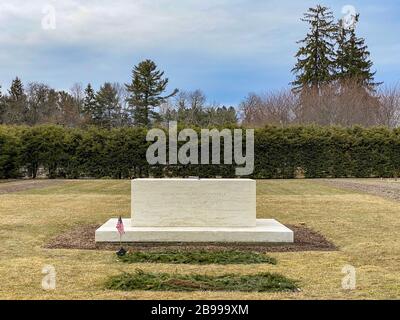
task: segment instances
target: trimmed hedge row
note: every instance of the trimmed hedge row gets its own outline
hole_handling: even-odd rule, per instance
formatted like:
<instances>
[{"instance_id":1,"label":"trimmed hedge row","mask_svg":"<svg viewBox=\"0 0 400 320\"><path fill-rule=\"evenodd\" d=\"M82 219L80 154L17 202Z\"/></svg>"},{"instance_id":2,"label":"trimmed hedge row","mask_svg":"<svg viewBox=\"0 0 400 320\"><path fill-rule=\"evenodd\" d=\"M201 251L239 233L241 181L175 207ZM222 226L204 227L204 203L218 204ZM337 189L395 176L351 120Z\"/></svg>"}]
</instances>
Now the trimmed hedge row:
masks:
<instances>
[{"instance_id":1,"label":"trimmed hedge row","mask_svg":"<svg viewBox=\"0 0 400 320\"><path fill-rule=\"evenodd\" d=\"M153 176L157 177L168 176L234 177L236 165L149 166L146 160L146 151L150 143L146 142L146 129L136 128L121 128L109 130L94 127L83 130L51 125L33 127L17 126L0 126L0 178L17 178L23 176L36 177L39 168L44 168L49 178L125 178ZM389 129L384 127L368 128L355 127L351 128L307 126L295 126L286 128L268 127L255 130L255 169L252 177L261 179L268 178L292 178L301 177L312 178L335 177L400 177L400 129Z\"/></svg>"}]
</instances>

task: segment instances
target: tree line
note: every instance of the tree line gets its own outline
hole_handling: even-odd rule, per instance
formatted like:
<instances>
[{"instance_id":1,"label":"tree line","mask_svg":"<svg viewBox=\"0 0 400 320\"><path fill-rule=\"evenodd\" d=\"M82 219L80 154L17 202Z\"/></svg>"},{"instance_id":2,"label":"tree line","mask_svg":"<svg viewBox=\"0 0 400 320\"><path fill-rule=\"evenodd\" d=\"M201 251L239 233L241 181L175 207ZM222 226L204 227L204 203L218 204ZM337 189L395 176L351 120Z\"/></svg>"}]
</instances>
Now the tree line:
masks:
<instances>
[{"instance_id":1,"label":"tree line","mask_svg":"<svg viewBox=\"0 0 400 320\"><path fill-rule=\"evenodd\" d=\"M74 84L69 91L58 91L42 83L28 83L25 87L18 77L13 80L10 88L5 92L0 94L0 124L34 125L43 124L56 124L68 127L86 127L92 125L104 128L165 126L168 121L174 120L185 126L223 126L242 125L254 127L261 127L269 124L284 126L296 124L336 125L349 126L355 125L372 126L383 125L396 128L400 122L400 91L398 87L384 87L375 80L375 73L365 39L357 35L357 28L360 18L358 14L352 17L351 23L347 24L341 19L336 21L331 10L319 4L306 12L301 20L309 26L306 37L298 42L300 46L295 56L297 61L292 71L295 77L289 88L284 90L264 93L251 93L240 102L238 108L210 103L202 90L184 91L176 89L167 91L169 80L152 60L144 60L132 68L131 82L126 84L105 82L97 91L90 85Z\"/></svg>"},{"instance_id":2,"label":"tree line","mask_svg":"<svg viewBox=\"0 0 400 320\"><path fill-rule=\"evenodd\" d=\"M180 91L176 89L169 94L165 94L168 83L163 71L158 70L155 62L146 59L133 68L131 83L125 84L105 82L96 92L90 83L84 88L79 84L75 84L69 92L56 90L42 83L29 83L26 88L18 77L12 81L11 87L6 94L0 94L0 124L34 125L45 124L56 124L71 127L84 127L90 125L94 125L106 128L112 128L128 126L138 126L149 127L159 125L171 120L175 120L188 125L229 125L237 123L237 116L235 108L222 106L209 103L205 95L201 90L189 91Z\"/></svg>"}]
</instances>

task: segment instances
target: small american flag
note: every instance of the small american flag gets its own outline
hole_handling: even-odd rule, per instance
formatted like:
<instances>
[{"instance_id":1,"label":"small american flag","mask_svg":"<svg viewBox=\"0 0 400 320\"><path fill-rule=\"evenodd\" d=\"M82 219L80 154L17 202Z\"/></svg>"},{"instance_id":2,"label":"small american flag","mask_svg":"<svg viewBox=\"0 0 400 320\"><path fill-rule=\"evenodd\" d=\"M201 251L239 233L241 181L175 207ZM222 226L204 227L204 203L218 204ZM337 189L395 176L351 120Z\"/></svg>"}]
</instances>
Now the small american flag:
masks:
<instances>
[{"instance_id":1,"label":"small american flag","mask_svg":"<svg viewBox=\"0 0 400 320\"><path fill-rule=\"evenodd\" d=\"M118 218L118 222L116 226L116 227L120 235L124 234L125 233L124 228L124 226L121 216Z\"/></svg>"}]
</instances>

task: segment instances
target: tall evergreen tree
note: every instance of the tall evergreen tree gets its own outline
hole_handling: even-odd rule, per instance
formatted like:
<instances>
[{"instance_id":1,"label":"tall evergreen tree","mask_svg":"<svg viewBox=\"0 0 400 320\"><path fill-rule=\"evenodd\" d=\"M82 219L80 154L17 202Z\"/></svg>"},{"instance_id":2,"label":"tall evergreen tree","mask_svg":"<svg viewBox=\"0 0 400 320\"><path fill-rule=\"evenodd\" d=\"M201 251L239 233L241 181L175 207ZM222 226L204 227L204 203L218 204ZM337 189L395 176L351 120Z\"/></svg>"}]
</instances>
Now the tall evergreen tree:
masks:
<instances>
[{"instance_id":1,"label":"tall evergreen tree","mask_svg":"<svg viewBox=\"0 0 400 320\"><path fill-rule=\"evenodd\" d=\"M94 119L94 115L96 107L96 98L95 93L90 83L89 83L85 89L84 92L84 96L82 110L83 115L87 120L90 123L92 123Z\"/></svg>"},{"instance_id":2,"label":"tall evergreen tree","mask_svg":"<svg viewBox=\"0 0 400 320\"><path fill-rule=\"evenodd\" d=\"M96 95L96 110L94 114L96 123L109 128L113 127L118 120L121 113L119 102L118 93L115 87L110 83L106 82L100 89Z\"/></svg>"},{"instance_id":3,"label":"tall evergreen tree","mask_svg":"<svg viewBox=\"0 0 400 320\"><path fill-rule=\"evenodd\" d=\"M150 126L153 120L157 121L159 117L155 109L165 102L170 97L174 96L179 91L176 89L170 94L166 96L161 95L167 90L168 78L164 78L164 72L159 70L154 62L150 60L146 60L141 62L133 68L132 75L132 80L131 84L126 84L126 87L129 94L127 101L129 105L129 108L134 120L134 124L140 126Z\"/></svg>"},{"instance_id":4,"label":"tall evergreen tree","mask_svg":"<svg viewBox=\"0 0 400 320\"><path fill-rule=\"evenodd\" d=\"M309 24L309 31L305 39L298 42L302 45L295 56L298 60L292 71L296 76L296 79L292 83L294 91L298 92L305 88L309 88L319 90L321 86L331 81L334 76L335 70L335 54L334 47L336 26L334 22L333 13L326 7L318 5L314 8L310 8L301 20Z\"/></svg>"},{"instance_id":5,"label":"tall evergreen tree","mask_svg":"<svg viewBox=\"0 0 400 320\"><path fill-rule=\"evenodd\" d=\"M370 58L370 53L366 44L365 43L365 39L357 37L356 32L356 25L360 19L358 14L354 17L355 21L351 26L345 26L342 20L339 21L337 35L337 45L338 45L336 57L337 77L338 80L353 80L358 82L363 87L367 89L373 90L381 83L376 83L374 80L374 76L376 72L371 71L373 64Z\"/></svg>"},{"instance_id":6,"label":"tall evergreen tree","mask_svg":"<svg viewBox=\"0 0 400 320\"><path fill-rule=\"evenodd\" d=\"M339 79L343 77L345 73L346 67L348 64L347 50L348 40L348 28L343 25L343 20L339 20L337 29L336 38L337 49L336 52L336 58L335 62L336 66L336 77Z\"/></svg>"},{"instance_id":7,"label":"tall evergreen tree","mask_svg":"<svg viewBox=\"0 0 400 320\"><path fill-rule=\"evenodd\" d=\"M24 94L24 90L22 82L17 76L12 82L11 86L9 91L10 99L14 101L19 100Z\"/></svg>"},{"instance_id":8,"label":"tall evergreen tree","mask_svg":"<svg viewBox=\"0 0 400 320\"><path fill-rule=\"evenodd\" d=\"M17 76L12 82L11 86L9 90L9 96L7 100L7 108L6 115L8 123L17 124L21 124L25 123L28 111L27 99L22 82Z\"/></svg>"}]
</instances>

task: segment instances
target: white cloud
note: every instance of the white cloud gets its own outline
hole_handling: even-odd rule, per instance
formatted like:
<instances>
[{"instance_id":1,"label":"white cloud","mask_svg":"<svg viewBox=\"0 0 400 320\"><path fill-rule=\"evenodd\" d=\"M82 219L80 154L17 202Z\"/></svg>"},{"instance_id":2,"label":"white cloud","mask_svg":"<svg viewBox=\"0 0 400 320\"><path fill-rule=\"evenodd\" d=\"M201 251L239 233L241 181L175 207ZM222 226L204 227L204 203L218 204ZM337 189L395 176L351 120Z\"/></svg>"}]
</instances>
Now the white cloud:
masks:
<instances>
[{"instance_id":1,"label":"white cloud","mask_svg":"<svg viewBox=\"0 0 400 320\"><path fill-rule=\"evenodd\" d=\"M300 20L302 13L315 4L313 0L133 0L0 0L0 67L2 71L2 81L7 82L16 75L31 80L36 80L65 85L77 79L88 81L119 80L129 76L128 69L141 58L158 58L172 80L176 79L180 87L199 87L217 91L225 90L230 97L243 96L247 92L270 86L285 86L292 78L290 71L295 61L293 56L297 48L296 41L305 36L307 26ZM365 37L376 66L392 66L391 70L398 70L397 55L398 49L397 38L398 20L396 14L391 22L387 16L397 11L389 6L374 5L372 0L355 0L355 6L361 14L360 34ZM46 5L54 5L57 29L53 30L43 30L40 23L45 15L41 12ZM337 19L341 16L341 5L332 0L325 0L325 4L334 8Z\"/></svg>"},{"instance_id":2,"label":"white cloud","mask_svg":"<svg viewBox=\"0 0 400 320\"><path fill-rule=\"evenodd\" d=\"M0 36L0 45L38 46L73 45L98 47L104 50L127 50L140 49L193 50L215 54L222 54L229 51L231 55L253 53L261 50L274 51L278 50L278 44L292 43L293 39L286 39L280 35L286 35L298 22L298 13L275 1L215 0L187 0L183 1L163 0L139 0L89 1L33 0L27 1L15 0L11 3L0 4L0 25L9 31ZM57 30L45 30L41 29L42 10L45 5L52 5L56 8Z\"/></svg>"}]
</instances>

